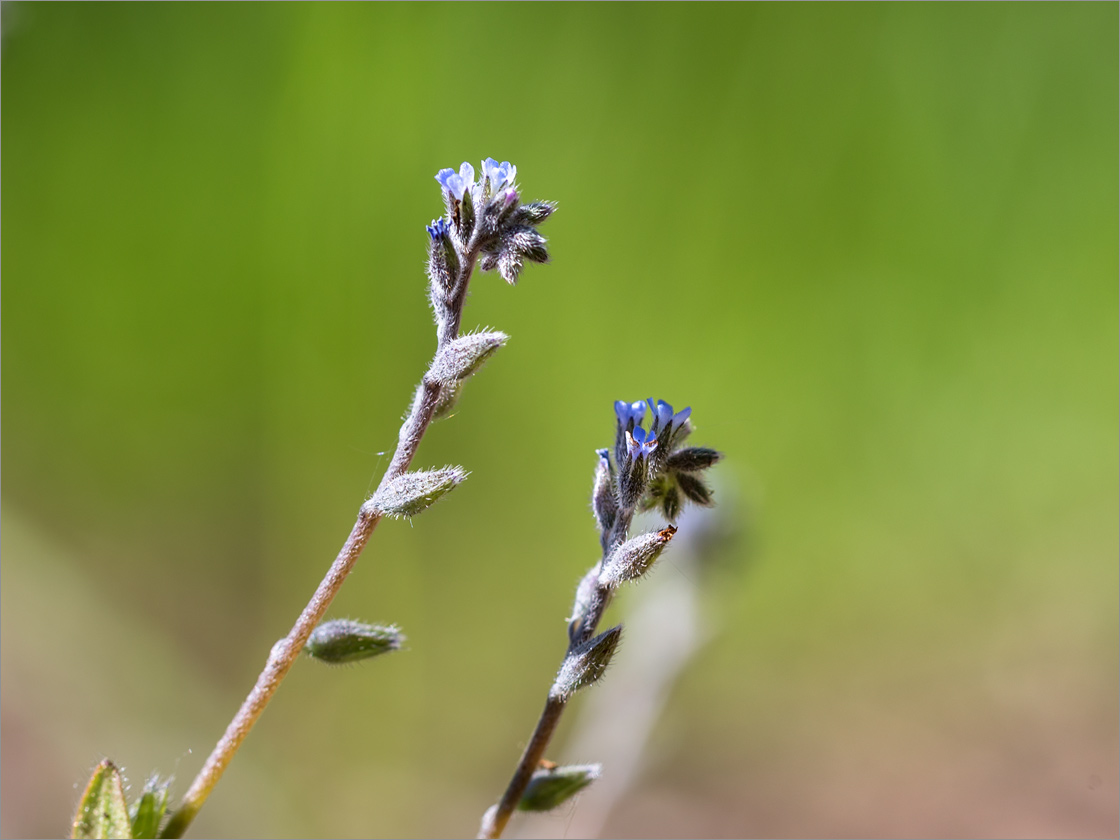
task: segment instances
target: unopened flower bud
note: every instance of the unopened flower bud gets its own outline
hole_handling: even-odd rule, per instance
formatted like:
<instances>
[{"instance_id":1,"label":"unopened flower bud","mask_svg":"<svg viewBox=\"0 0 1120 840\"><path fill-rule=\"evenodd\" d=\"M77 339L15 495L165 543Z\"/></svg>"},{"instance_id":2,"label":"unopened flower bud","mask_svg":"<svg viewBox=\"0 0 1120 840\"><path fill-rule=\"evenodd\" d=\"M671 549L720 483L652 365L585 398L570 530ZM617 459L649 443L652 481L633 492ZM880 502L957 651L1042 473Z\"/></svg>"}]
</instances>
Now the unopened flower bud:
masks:
<instances>
[{"instance_id":1,"label":"unopened flower bud","mask_svg":"<svg viewBox=\"0 0 1120 840\"><path fill-rule=\"evenodd\" d=\"M597 562L583 577L577 587L572 614L569 618L569 638L574 641L584 620L594 603L596 591L598 587L599 571L599 565Z\"/></svg>"},{"instance_id":2,"label":"unopened flower bud","mask_svg":"<svg viewBox=\"0 0 1120 840\"><path fill-rule=\"evenodd\" d=\"M377 656L400 649L405 637L397 627L367 624L347 619L335 619L320 624L310 635L304 649L311 657L330 664L350 663Z\"/></svg>"},{"instance_id":3,"label":"unopened flower bud","mask_svg":"<svg viewBox=\"0 0 1120 840\"><path fill-rule=\"evenodd\" d=\"M617 515L618 506L608 449L597 450L599 460L595 475L592 499L592 507L600 530L602 547L605 548Z\"/></svg>"},{"instance_id":4,"label":"unopened flower bud","mask_svg":"<svg viewBox=\"0 0 1120 840\"><path fill-rule=\"evenodd\" d=\"M577 691L598 681L603 675L610 662L621 636L621 626L616 626L578 646L569 653L559 671L550 692L550 697L559 700L567 700Z\"/></svg>"}]
</instances>

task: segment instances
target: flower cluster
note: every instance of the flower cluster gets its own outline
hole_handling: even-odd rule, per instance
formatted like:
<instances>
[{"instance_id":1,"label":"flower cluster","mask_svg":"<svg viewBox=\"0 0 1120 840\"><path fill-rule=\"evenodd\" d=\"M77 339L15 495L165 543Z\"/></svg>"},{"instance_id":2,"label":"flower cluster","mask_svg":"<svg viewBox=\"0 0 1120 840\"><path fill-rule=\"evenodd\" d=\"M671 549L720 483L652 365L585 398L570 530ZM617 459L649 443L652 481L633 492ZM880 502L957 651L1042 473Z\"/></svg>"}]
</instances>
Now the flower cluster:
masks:
<instances>
[{"instance_id":1,"label":"flower cluster","mask_svg":"<svg viewBox=\"0 0 1120 840\"><path fill-rule=\"evenodd\" d=\"M555 807L576 791L574 787L563 795L542 800L529 793L533 780L543 779L537 772L564 708L575 692L600 680L609 665L622 635L621 624L595 636L599 625L617 589L644 578L678 531L672 523L660 530L628 538L635 511L657 506L673 521L680 510L682 497L705 506L712 503L711 494L697 474L714 465L722 456L712 449L681 446L690 432L690 407L676 412L668 402L651 400L629 403L620 401L615 404L617 421L614 451L599 449L591 505L600 531L601 557L579 581L568 623L568 648L538 723L510 782L498 804L484 814L479 837L499 838L515 807ZM644 425L647 409L651 412L648 430Z\"/></svg>"},{"instance_id":2,"label":"flower cluster","mask_svg":"<svg viewBox=\"0 0 1120 840\"><path fill-rule=\"evenodd\" d=\"M637 506L644 510L659 507L668 521L675 521L680 510L683 498L704 505L711 504L711 492L697 474L715 464L721 456L715 450L699 447L680 448L691 431L689 407L677 412L666 401L649 399L631 403L619 401L614 404L617 421L613 465L606 450L600 450L599 474L605 471L611 476L612 494L599 489L599 478L593 504L604 536L610 525L612 507L631 511ZM642 426L648 408L650 415L649 430Z\"/></svg>"},{"instance_id":3,"label":"flower cluster","mask_svg":"<svg viewBox=\"0 0 1120 840\"><path fill-rule=\"evenodd\" d=\"M615 589L625 582L637 579L646 573L677 531L672 524L662 530L627 539L635 512L658 507L668 521L675 522L685 499L705 506L713 503L711 492L698 475L718 462L722 455L713 449L681 446L692 430L689 420L692 410L686 407L677 413L668 402L649 400L630 403L622 401L615 402L616 436L614 451L599 449L592 496L592 508L599 528L602 560L588 571L579 584L569 622L570 643L583 644ZM650 415L648 430L643 424L648 410Z\"/></svg>"},{"instance_id":4,"label":"flower cluster","mask_svg":"<svg viewBox=\"0 0 1120 840\"><path fill-rule=\"evenodd\" d=\"M513 164L489 158L482 161L482 178L476 182L474 166L464 161L458 171L449 168L440 170L435 177L441 186L447 212L443 226L436 220L428 228L434 248L443 241L453 244L460 265L479 257L482 270L496 270L510 284L516 283L525 261L545 263L549 258L545 239L536 229L556 208L551 202L521 203L516 180L517 168Z\"/></svg>"},{"instance_id":5,"label":"flower cluster","mask_svg":"<svg viewBox=\"0 0 1120 840\"><path fill-rule=\"evenodd\" d=\"M440 170L435 177L440 185L446 209L445 216L426 225L430 240L428 265L429 295L436 318L441 344L457 336L469 278L476 264L484 270L496 270L509 284L515 284L526 261L543 263L549 260L546 240L536 229L555 209L554 203L541 201L522 204L516 181L517 168L513 164L488 158L482 162L482 178L476 182L474 166L464 161L458 171L449 168Z\"/></svg>"}]
</instances>

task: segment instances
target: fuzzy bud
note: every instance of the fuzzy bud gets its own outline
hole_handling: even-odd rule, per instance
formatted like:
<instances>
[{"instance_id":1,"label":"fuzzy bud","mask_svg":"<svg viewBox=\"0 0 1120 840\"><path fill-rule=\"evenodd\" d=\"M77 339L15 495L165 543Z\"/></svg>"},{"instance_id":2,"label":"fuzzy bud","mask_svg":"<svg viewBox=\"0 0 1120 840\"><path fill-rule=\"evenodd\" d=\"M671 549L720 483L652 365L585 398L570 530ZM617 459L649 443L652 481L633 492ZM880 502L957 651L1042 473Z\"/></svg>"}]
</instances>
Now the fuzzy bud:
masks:
<instances>
[{"instance_id":1,"label":"fuzzy bud","mask_svg":"<svg viewBox=\"0 0 1120 840\"><path fill-rule=\"evenodd\" d=\"M634 538L618 546L605 561L599 577L599 584L612 589L617 587L623 583L637 579L646 573L678 530L674 526L670 525L660 531L648 533Z\"/></svg>"},{"instance_id":2,"label":"fuzzy bud","mask_svg":"<svg viewBox=\"0 0 1120 840\"><path fill-rule=\"evenodd\" d=\"M438 352L427 374L429 380L446 385L465 379L475 373L494 352L508 341L508 335L501 332L494 331L462 335L448 343Z\"/></svg>"},{"instance_id":3,"label":"fuzzy bud","mask_svg":"<svg viewBox=\"0 0 1120 840\"><path fill-rule=\"evenodd\" d=\"M622 627L619 625L587 641L571 650L561 667L550 691L550 698L566 701L579 690L595 683L602 677L609 664L620 639Z\"/></svg>"},{"instance_id":4,"label":"fuzzy bud","mask_svg":"<svg viewBox=\"0 0 1120 840\"><path fill-rule=\"evenodd\" d=\"M646 490L649 478L649 465L647 456L639 453L638 457L631 457L627 455L618 472L618 505L625 510L633 510L642 497Z\"/></svg>"},{"instance_id":5,"label":"fuzzy bud","mask_svg":"<svg viewBox=\"0 0 1120 840\"><path fill-rule=\"evenodd\" d=\"M667 458L666 467L669 471L699 472L709 468L722 459L722 453L706 447L687 447L674 452Z\"/></svg>"},{"instance_id":6,"label":"fuzzy bud","mask_svg":"<svg viewBox=\"0 0 1120 840\"><path fill-rule=\"evenodd\" d=\"M354 662L374 657L400 649L405 638L397 627L367 624L347 619L335 619L320 624L311 634L303 650L313 658L329 664L340 664Z\"/></svg>"},{"instance_id":7,"label":"fuzzy bud","mask_svg":"<svg viewBox=\"0 0 1120 840\"><path fill-rule=\"evenodd\" d=\"M583 577L577 587L572 614L569 619L569 639L574 641L585 617L594 603L599 583L599 565L597 562Z\"/></svg>"},{"instance_id":8,"label":"fuzzy bud","mask_svg":"<svg viewBox=\"0 0 1120 840\"><path fill-rule=\"evenodd\" d=\"M459 208L458 229L460 236L464 241L469 240L475 224L475 209L470 189L463 194L460 207Z\"/></svg>"},{"instance_id":9,"label":"fuzzy bud","mask_svg":"<svg viewBox=\"0 0 1120 840\"><path fill-rule=\"evenodd\" d=\"M602 544L604 549L617 515L618 505L615 493L614 482L608 449L597 450L599 457L599 462L596 469L592 498L592 506L600 531Z\"/></svg>"},{"instance_id":10,"label":"fuzzy bud","mask_svg":"<svg viewBox=\"0 0 1120 840\"><path fill-rule=\"evenodd\" d=\"M535 771L518 805L518 810L540 812L552 810L561 805L600 777L602 768L600 764L589 765L545 766Z\"/></svg>"},{"instance_id":11,"label":"fuzzy bud","mask_svg":"<svg viewBox=\"0 0 1120 840\"><path fill-rule=\"evenodd\" d=\"M364 507L369 510L396 517L412 517L424 511L441 497L464 481L469 473L457 466L439 469L405 473L393 479L367 502Z\"/></svg>"}]
</instances>

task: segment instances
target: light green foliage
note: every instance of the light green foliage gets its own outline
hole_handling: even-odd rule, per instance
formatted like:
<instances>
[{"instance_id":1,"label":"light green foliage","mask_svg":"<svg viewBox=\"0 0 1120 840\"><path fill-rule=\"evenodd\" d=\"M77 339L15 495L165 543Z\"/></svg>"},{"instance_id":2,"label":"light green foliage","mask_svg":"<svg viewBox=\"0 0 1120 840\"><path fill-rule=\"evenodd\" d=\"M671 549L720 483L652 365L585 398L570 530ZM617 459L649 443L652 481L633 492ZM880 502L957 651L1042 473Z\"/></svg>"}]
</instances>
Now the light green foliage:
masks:
<instances>
[{"instance_id":1,"label":"light green foliage","mask_svg":"<svg viewBox=\"0 0 1120 840\"><path fill-rule=\"evenodd\" d=\"M95 769L83 794L74 818L71 836L77 840L100 840L104 838L132 838L128 809L125 800L121 773L111 761L105 759Z\"/></svg>"},{"instance_id":2,"label":"light green foliage","mask_svg":"<svg viewBox=\"0 0 1120 840\"><path fill-rule=\"evenodd\" d=\"M600 777L601 773L601 766L597 764L587 765L553 766L540 768L535 772L518 805L518 810L529 811L549 811L561 805Z\"/></svg>"},{"instance_id":3,"label":"light green foliage","mask_svg":"<svg viewBox=\"0 0 1120 840\"><path fill-rule=\"evenodd\" d=\"M168 806L169 781L151 777L145 785L140 797L130 808L131 829L134 840L150 840L157 837Z\"/></svg>"},{"instance_id":4,"label":"light green foliage","mask_svg":"<svg viewBox=\"0 0 1120 840\"><path fill-rule=\"evenodd\" d=\"M313 631L305 646L305 652L314 659L330 664L339 664L355 662L379 656L399 649L405 638L397 627L368 624L346 619L336 619L323 623Z\"/></svg>"}]
</instances>

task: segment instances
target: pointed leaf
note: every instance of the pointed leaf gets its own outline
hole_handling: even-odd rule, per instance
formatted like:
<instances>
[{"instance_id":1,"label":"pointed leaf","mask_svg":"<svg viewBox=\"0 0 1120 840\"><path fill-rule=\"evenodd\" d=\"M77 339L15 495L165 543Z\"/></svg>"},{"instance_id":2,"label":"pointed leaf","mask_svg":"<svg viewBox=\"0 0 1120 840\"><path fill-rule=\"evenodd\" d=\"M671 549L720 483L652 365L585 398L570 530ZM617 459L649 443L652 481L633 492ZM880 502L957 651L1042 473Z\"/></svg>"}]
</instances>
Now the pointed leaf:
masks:
<instances>
[{"instance_id":1,"label":"pointed leaf","mask_svg":"<svg viewBox=\"0 0 1120 840\"><path fill-rule=\"evenodd\" d=\"M676 533L676 527L670 525L660 531L644 534L631 539L615 548L604 562L599 578L600 585L614 588L625 582L635 580L646 573Z\"/></svg>"},{"instance_id":2,"label":"pointed leaf","mask_svg":"<svg viewBox=\"0 0 1120 840\"><path fill-rule=\"evenodd\" d=\"M319 625L312 633L305 646L305 652L312 657L329 664L338 664L360 661L399 649L405 638L396 626L383 626L363 623L347 619L335 619Z\"/></svg>"},{"instance_id":3,"label":"pointed leaf","mask_svg":"<svg viewBox=\"0 0 1120 840\"><path fill-rule=\"evenodd\" d=\"M424 511L441 497L464 481L468 473L460 467L455 466L440 469L405 473L392 480L366 504L388 516L403 517L412 517Z\"/></svg>"},{"instance_id":4,"label":"pointed leaf","mask_svg":"<svg viewBox=\"0 0 1120 840\"><path fill-rule=\"evenodd\" d=\"M462 335L445 345L437 354L428 373L430 379L443 385L449 385L473 375L487 359L500 347L508 341L508 335L497 331L492 331Z\"/></svg>"},{"instance_id":5,"label":"pointed leaf","mask_svg":"<svg viewBox=\"0 0 1120 840\"><path fill-rule=\"evenodd\" d=\"M550 692L550 697L566 701L577 691L595 683L603 676L618 645L622 629L619 625L583 643L570 652L563 662Z\"/></svg>"},{"instance_id":6,"label":"pointed leaf","mask_svg":"<svg viewBox=\"0 0 1120 840\"><path fill-rule=\"evenodd\" d=\"M556 808L598 779L601 775L601 764L546 767L535 771L518 805L518 810L529 811L548 811Z\"/></svg>"},{"instance_id":7,"label":"pointed leaf","mask_svg":"<svg viewBox=\"0 0 1120 840\"><path fill-rule=\"evenodd\" d=\"M131 827L123 790L123 784L120 772L112 762L105 758L95 769L79 804L73 821L71 837L85 839L102 838L131 838Z\"/></svg>"},{"instance_id":8,"label":"pointed leaf","mask_svg":"<svg viewBox=\"0 0 1120 840\"><path fill-rule=\"evenodd\" d=\"M170 780L162 780L157 776L153 776L146 783L140 797L130 809L132 837L136 840L153 840L159 836L159 830L167 809Z\"/></svg>"},{"instance_id":9,"label":"pointed leaf","mask_svg":"<svg viewBox=\"0 0 1120 840\"><path fill-rule=\"evenodd\" d=\"M710 506L714 504L711 491L701 479L691 473L678 473L677 480L681 491L690 501L703 506Z\"/></svg>"}]
</instances>

